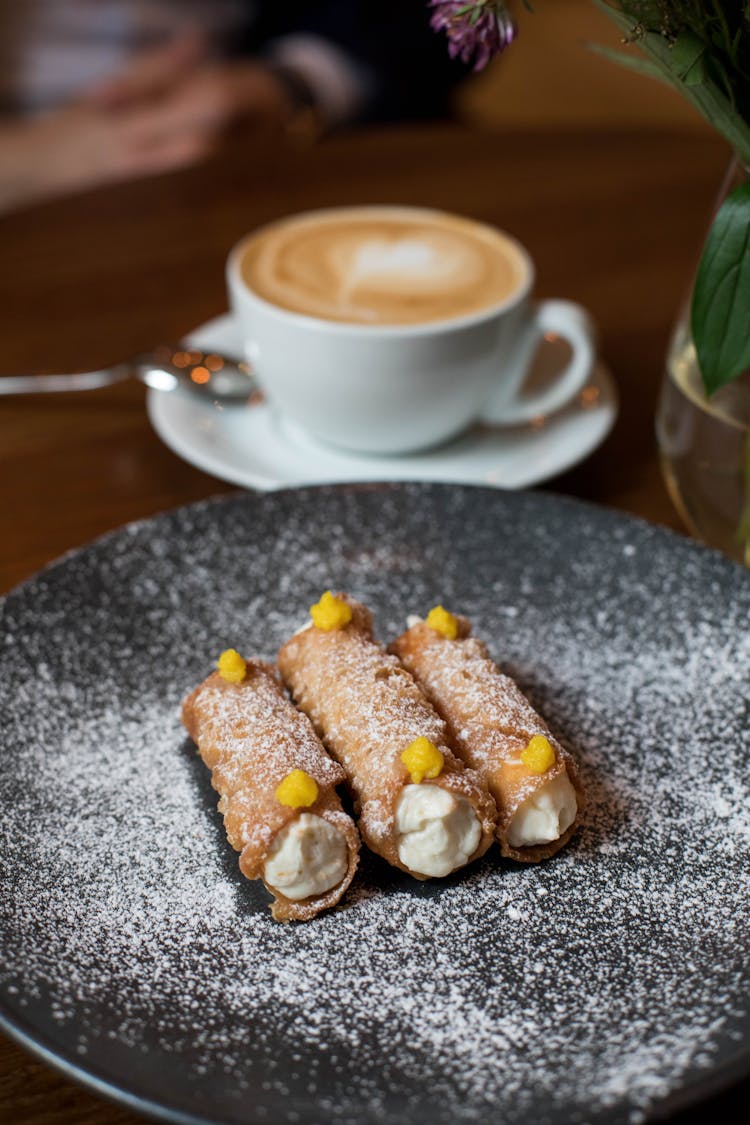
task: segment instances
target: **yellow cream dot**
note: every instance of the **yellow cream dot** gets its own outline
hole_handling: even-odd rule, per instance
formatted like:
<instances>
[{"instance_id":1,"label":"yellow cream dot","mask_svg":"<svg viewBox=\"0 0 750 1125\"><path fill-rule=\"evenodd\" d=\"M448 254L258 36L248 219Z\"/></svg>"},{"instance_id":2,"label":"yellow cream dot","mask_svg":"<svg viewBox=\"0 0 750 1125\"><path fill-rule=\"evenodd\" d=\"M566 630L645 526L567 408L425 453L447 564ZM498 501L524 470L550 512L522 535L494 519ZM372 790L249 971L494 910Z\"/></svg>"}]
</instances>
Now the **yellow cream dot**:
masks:
<instances>
[{"instance_id":1,"label":"yellow cream dot","mask_svg":"<svg viewBox=\"0 0 750 1125\"><path fill-rule=\"evenodd\" d=\"M352 620L352 609L343 599L338 598L329 590L324 593L318 603L310 607L310 612L314 625L324 631L331 631L342 628Z\"/></svg>"},{"instance_id":2,"label":"yellow cream dot","mask_svg":"<svg viewBox=\"0 0 750 1125\"><path fill-rule=\"evenodd\" d=\"M244 680L246 673L246 662L236 650L229 649L222 652L217 663L218 672L223 679L228 682L238 684Z\"/></svg>"},{"instance_id":3,"label":"yellow cream dot","mask_svg":"<svg viewBox=\"0 0 750 1125\"><path fill-rule=\"evenodd\" d=\"M303 770L294 769L284 778L275 791L275 797L280 804L293 808L308 807L314 804L317 799L319 790L317 784L313 778Z\"/></svg>"},{"instance_id":4,"label":"yellow cream dot","mask_svg":"<svg viewBox=\"0 0 750 1125\"><path fill-rule=\"evenodd\" d=\"M424 737L419 737L414 741L401 753L400 758L408 770L413 783L419 784L425 777L431 779L438 777L442 770L444 762L443 754L431 741Z\"/></svg>"},{"instance_id":5,"label":"yellow cream dot","mask_svg":"<svg viewBox=\"0 0 750 1125\"><path fill-rule=\"evenodd\" d=\"M443 608L442 604L432 608L428 614L426 620L427 625L450 640L456 639L458 632L458 620L453 614Z\"/></svg>"},{"instance_id":6,"label":"yellow cream dot","mask_svg":"<svg viewBox=\"0 0 750 1125\"><path fill-rule=\"evenodd\" d=\"M541 775L549 770L554 764L556 759L554 750L547 738L542 735L534 735L520 755L521 762L533 773Z\"/></svg>"}]
</instances>

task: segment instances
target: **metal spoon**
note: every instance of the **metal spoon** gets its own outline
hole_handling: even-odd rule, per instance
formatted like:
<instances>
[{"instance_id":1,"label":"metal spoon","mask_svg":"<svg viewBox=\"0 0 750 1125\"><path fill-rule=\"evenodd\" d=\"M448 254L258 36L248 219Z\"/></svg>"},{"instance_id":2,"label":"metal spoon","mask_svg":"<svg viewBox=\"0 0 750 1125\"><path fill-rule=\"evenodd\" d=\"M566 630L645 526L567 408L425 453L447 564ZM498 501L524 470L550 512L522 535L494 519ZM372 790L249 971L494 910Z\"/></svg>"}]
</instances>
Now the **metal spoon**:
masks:
<instances>
[{"instance_id":1,"label":"metal spoon","mask_svg":"<svg viewBox=\"0 0 750 1125\"><path fill-rule=\"evenodd\" d=\"M99 388L134 378L153 388L168 391L183 387L195 393L217 400L238 402L247 398L259 389L249 364L234 360L226 356L182 345L171 346L163 345L150 352L105 369L75 374L28 375L0 377L0 396L84 390Z\"/></svg>"}]
</instances>

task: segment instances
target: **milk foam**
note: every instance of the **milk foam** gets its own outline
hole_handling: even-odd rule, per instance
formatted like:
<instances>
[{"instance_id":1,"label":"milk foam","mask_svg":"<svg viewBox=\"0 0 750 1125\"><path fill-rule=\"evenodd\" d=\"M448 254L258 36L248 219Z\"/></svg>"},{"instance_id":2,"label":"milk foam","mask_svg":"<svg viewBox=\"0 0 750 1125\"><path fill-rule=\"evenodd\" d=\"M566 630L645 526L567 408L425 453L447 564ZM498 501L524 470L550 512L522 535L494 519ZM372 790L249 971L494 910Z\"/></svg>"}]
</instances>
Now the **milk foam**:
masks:
<instances>
[{"instance_id":1,"label":"milk foam","mask_svg":"<svg viewBox=\"0 0 750 1125\"><path fill-rule=\"evenodd\" d=\"M431 266L440 268L441 260L434 247L424 240L406 237L390 243L376 240L367 241L355 250L350 276L355 279L382 275L394 275L413 274L417 277L425 277Z\"/></svg>"},{"instance_id":2,"label":"milk foam","mask_svg":"<svg viewBox=\"0 0 750 1125\"><path fill-rule=\"evenodd\" d=\"M392 208L340 209L297 217L265 228L247 243L241 267L245 282L262 298L285 309L325 319L366 324L418 324L466 316L501 303L524 284L527 269L519 252L502 234L476 223L442 213Z\"/></svg>"}]
</instances>

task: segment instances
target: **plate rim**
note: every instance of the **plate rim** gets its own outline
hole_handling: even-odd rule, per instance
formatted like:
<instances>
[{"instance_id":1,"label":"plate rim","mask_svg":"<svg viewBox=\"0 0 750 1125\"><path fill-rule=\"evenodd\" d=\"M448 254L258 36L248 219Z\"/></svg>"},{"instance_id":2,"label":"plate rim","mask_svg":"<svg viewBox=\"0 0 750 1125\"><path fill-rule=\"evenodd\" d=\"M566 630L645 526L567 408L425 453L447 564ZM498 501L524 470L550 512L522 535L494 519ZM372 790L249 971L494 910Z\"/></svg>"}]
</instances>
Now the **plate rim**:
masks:
<instances>
[{"instance_id":1,"label":"plate rim","mask_svg":"<svg viewBox=\"0 0 750 1125\"><path fill-rule=\"evenodd\" d=\"M711 555L721 564L725 564L750 580L750 570L716 548L692 536L688 530L669 527L609 504L556 491L550 487L527 487L515 489L502 489L485 483L398 479L363 479L316 483L290 484L268 490L238 487L226 492L215 492L203 498L173 505L146 515L127 520L63 551L36 568L0 596L0 610L4 609L7 600L32 582L85 551L94 548L122 532L132 531L150 523L186 511L216 504L276 498L289 493L325 490L362 490L385 489L397 491L404 488L464 489L507 498L531 496L546 497L554 501L591 511L598 511L676 540L690 549Z\"/></svg>"},{"instance_id":2,"label":"plate rim","mask_svg":"<svg viewBox=\"0 0 750 1125\"><path fill-rule=\"evenodd\" d=\"M226 1118L192 1115L135 1093L123 1086L100 1076L80 1063L25 1032L18 1022L8 1015L0 996L0 1029L15 1045L19 1046L60 1075L115 1106L123 1106L148 1115L155 1120L168 1122L172 1125L226 1125ZM653 1111L646 1111L642 1120L646 1122L666 1121L675 1115L690 1112L713 1097L729 1092L735 1085L750 1080L750 1040L744 1054L739 1050L719 1066L672 1093L655 1107ZM591 1125L604 1125L612 1117L612 1109L603 1107L598 1114L589 1118ZM261 1119L254 1115L246 1117L247 1125L267 1125L268 1118ZM248 1114L252 1113L254 1106L247 1105ZM408 1119L404 1117L404 1125L408 1125Z\"/></svg>"}]
</instances>

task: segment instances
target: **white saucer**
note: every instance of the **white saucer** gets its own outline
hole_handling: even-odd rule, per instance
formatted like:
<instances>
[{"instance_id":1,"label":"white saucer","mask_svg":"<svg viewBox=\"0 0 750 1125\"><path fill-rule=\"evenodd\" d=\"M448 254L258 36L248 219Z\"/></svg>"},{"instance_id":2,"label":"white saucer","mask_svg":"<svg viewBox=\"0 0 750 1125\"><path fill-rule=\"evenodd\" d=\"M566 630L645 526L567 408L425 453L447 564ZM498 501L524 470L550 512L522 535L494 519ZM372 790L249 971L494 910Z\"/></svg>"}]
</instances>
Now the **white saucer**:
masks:
<instances>
[{"instance_id":1,"label":"white saucer","mask_svg":"<svg viewBox=\"0 0 750 1125\"><path fill-rule=\"evenodd\" d=\"M476 427L449 444L418 454L381 457L347 453L319 443L291 424L281 420L264 402L219 407L188 392L148 390L148 415L158 435L175 453L193 465L221 479L245 487L266 490L282 487L361 480L420 480L480 484L512 489L534 485L566 470L591 453L607 436L618 413L617 391L610 371L599 361L590 382L572 406L532 424L502 428ZM243 353L238 328L230 314L212 320L192 333L188 341L198 347L240 357Z\"/></svg>"}]
</instances>

